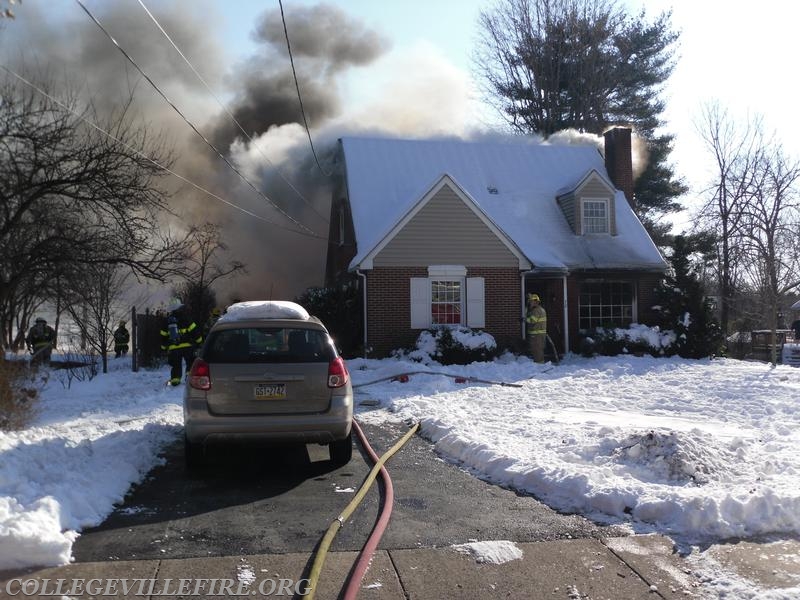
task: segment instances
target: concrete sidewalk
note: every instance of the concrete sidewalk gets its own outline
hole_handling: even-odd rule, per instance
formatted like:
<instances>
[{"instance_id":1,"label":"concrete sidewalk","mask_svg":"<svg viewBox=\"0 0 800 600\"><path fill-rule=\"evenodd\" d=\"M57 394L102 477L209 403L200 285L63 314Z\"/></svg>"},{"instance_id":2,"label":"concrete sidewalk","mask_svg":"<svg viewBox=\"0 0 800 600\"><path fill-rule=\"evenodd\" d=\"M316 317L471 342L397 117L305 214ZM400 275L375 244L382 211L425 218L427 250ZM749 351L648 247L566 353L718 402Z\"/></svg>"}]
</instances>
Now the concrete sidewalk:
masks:
<instances>
[{"instance_id":1,"label":"concrete sidewalk","mask_svg":"<svg viewBox=\"0 0 800 600\"><path fill-rule=\"evenodd\" d=\"M432 548L381 550L375 556L363 582L358 598L375 600L505 598L544 600L690 598L716 598L694 574L688 562L674 551L671 539L656 534L603 539L580 539L516 544L524 556L501 564L479 563L473 556L450 548ZM312 557L305 553L200 558L77 563L62 567L23 572L0 572L0 598L40 597L197 598L239 595L254 597L291 596L287 591L296 589L297 582L307 574ZM779 589L797 585L800 578L800 544L786 541L771 547L779 556L771 555L764 545L744 543L710 548L718 552L714 559L765 589ZM336 599L357 556L356 552L334 552L327 555L316 597L321 600ZM27 590L35 593L22 596L19 579L32 581ZM126 580L129 589L124 593L122 580ZM57 580L64 579L59 590Z\"/></svg>"}]
</instances>

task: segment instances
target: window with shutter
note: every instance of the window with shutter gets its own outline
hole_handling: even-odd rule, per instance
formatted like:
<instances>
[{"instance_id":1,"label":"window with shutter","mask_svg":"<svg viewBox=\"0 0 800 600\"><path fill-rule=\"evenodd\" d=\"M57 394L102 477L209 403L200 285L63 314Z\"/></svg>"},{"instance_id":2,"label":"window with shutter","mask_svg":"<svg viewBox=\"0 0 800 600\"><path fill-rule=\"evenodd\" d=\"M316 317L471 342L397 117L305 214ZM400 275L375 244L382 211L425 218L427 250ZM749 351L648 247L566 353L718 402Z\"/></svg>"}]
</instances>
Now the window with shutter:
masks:
<instances>
[{"instance_id":1,"label":"window with shutter","mask_svg":"<svg viewBox=\"0 0 800 600\"><path fill-rule=\"evenodd\" d=\"M466 267L429 267L429 278L410 278L410 302L411 328L420 329L444 325L466 325L470 327L480 328L485 326L484 279L479 277L471 278L451 276L462 274L466 275Z\"/></svg>"}]
</instances>

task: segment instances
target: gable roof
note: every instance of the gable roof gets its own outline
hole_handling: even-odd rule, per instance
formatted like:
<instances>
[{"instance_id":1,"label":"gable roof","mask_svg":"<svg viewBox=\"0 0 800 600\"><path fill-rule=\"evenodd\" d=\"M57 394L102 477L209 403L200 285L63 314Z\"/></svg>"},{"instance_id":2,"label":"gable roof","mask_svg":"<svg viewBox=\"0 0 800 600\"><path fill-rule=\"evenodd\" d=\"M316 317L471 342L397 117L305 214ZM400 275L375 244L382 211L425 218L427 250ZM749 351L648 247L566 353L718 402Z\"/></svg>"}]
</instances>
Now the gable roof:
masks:
<instances>
[{"instance_id":1,"label":"gable roof","mask_svg":"<svg viewBox=\"0 0 800 600\"><path fill-rule=\"evenodd\" d=\"M575 188L594 169L608 182L603 159L595 147L540 144L525 138L505 141L471 142L456 139L412 140L385 138L343 137L341 143L345 163L347 187L357 244L357 253L349 265L354 269L429 191L433 183L446 173L537 268L563 270L595 268L664 270L665 262L620 190L615 200L617 235L577 235L573 233L556 200L557 195L570 187Z\"/></svg>"},{"instance_id":2,"label":"gable roof","mask_svg":"<svg viewBox=\"0 0 800 600\"><path fill-rule=\"evenodd\" d=\"M616 189L605 173L599 171L595 168L592 168L591 170L583 175L577 183L561 188L556 193L556 197L560 197L568 194L577 192L585 183L594 177L600 180L602 184L606 186L612 194Z\"/></svg>"},{"instance_id":3,"label":"gable roof","mask_svg":"<svg viewBox=\"0 0 800 600\"><path fill-rule=\"evenodd\" d=\"M370 251L366 253L362 259L358 261L359 266L366 269L371 269L374 257L415 217L436 195L445 186L449 187L470 211L471 210L498 239L518 260L520 269L526 270L531 268L531 264L516 245L485 213L477 204L453 179L449 174L443 174L430 188L391 228Z\"/></svg>"}]
</instances>

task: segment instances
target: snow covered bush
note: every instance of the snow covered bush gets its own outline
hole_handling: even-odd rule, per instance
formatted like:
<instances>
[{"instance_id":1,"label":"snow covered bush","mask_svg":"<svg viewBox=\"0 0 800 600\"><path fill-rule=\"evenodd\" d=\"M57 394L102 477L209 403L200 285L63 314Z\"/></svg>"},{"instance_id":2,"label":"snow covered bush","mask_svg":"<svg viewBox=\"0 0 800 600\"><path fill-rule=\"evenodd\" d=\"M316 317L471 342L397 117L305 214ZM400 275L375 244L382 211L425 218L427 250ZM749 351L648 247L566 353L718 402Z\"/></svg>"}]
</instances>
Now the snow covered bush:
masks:
<instances>
[{"instance_id":1,"label":"snow covered bush","mask_svg":"<svg viewBox=\"0 0 800 600\"><path fill-rule=\"evenodd\" d=\"M442 327L421 332L415 344L415 349L406 355L410 359L425 362L432 360L444 365L453 364L468 364L474 362L491 360L499 354L495 339L490 334L464 327Z\"/></svg>"},{"instance_id":2,"label":"snow covered bush","mask_svg":"<svg viewBox=\"0 0 800 600\"><path fill-rule=\"evenodd\" d=\"M581 341L580 351L582 355L587 356L601 355L612 356L623 354L662 356L669 356L675 353L673 348L676 340L676 334L671 331L662 331L657 327L651 327L634 323L626 329L620 328L596 328Z\"/></svg>"}]
</instances>

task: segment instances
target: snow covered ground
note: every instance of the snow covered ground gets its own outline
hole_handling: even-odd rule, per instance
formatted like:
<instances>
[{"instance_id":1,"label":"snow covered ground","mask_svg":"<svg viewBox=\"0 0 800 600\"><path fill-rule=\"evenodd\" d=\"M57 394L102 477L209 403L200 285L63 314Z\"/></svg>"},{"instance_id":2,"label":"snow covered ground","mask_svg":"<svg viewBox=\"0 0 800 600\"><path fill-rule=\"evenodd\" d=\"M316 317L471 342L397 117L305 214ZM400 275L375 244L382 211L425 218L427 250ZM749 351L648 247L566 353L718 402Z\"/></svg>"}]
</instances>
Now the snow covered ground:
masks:
<instances>
[{"instance_id":1,"label":"snow covered ground","mask_svg":"<svg viewBox=\"0 0 800 600\"><path fill-rule=\"evenodd\" d=\"M800 369L724 359L698 361L628 357L586 359L572 356L559 365L536 365L528 359L507 356L495 362L446 367L399 360L349 360L358 402L371 401L358 408L358 418L366 422L421 421L423 435L434 443L438 452L487 480L531 493L557 510L580 513L601 522L626 523L635 532L661 532L685 544L705 544L731 537L800 536ZM41 385L41 402L33 425L22 432L0 433L0 568L63 564L70 560L72 544L82 528L99 524L134 484L159 462L162 448L178 439L181 432L181 389L164 388L165 372L129 372L129 360L110 360L111 372L67 387L55 371ZM512 384L518 387L459 381L442 373ZM412 374L406 382L391 381L391 375L429 370L430 374ZM800 583L781 597L799 597Z\"/></svg>"}]
</instances>

